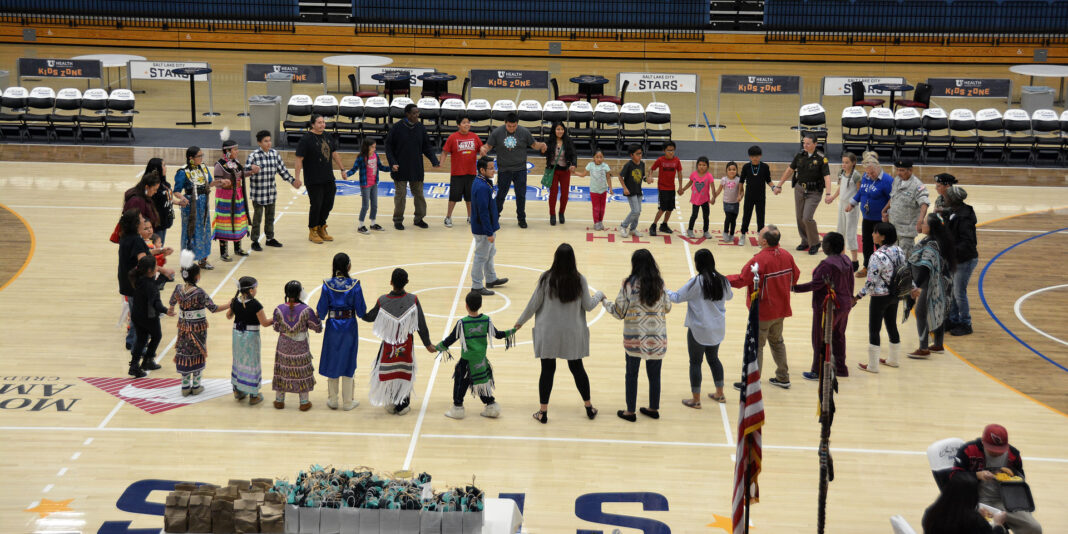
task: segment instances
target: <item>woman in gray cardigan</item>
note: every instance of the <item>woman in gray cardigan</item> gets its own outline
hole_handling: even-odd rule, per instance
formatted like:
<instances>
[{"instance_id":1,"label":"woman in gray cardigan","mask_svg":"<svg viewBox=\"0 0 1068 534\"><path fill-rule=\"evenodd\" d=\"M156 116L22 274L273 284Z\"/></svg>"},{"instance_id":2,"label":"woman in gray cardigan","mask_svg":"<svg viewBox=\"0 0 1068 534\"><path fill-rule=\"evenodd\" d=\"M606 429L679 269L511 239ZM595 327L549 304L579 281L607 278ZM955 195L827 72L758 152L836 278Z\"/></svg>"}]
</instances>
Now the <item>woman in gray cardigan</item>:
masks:
<instances>
[{"instance_id":1,"label":"woman in gray cardigan","mask_svg":"<svg viewBox=\"0 0 1068 534\"><path fill-rule=\"evenodd\" d=\"M593 419L597 413L590 400L590 384L581 360L589 355L589 331L586 321L586 312L593 310L605 297L599 290L591 297L586 279L578 272L573 248L566 242L557 247L551 268L541 275L534 293L515 325L517 330L532 317L537 318L532 336L535 356L542 363L539 381L540 410L532 414L534 418L543 424L547 423L547 410L556 368L556 359L566 359L585 406L588 418Z\"/></svg>"}]
</instances>

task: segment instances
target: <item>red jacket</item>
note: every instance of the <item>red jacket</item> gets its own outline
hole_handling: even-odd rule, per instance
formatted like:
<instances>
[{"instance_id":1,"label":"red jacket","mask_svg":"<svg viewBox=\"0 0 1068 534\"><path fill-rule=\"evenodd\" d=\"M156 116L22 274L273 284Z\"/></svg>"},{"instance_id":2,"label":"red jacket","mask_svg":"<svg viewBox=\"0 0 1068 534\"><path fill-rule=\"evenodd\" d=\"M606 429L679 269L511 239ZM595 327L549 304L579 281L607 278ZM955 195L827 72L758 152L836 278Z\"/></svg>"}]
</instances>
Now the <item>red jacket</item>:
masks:
<instances>
[{"instance_id":1,"label":"red jacket","mask_svg":"<svg viewBox=\"0 0 1068 534\"><path fill-rule=\"evenodd\" d=\"M747 298L753 293L753 274L751 270L753 264L757 262L761 286L759 320L768 321L792 316L790 304L791 288L798 282L800 271L791 255L780 247L776 246L763 249L744 265L740 275L729 275L727 278L733 288L747 287ZM745 302L750 305L750 298Z\"/></svg>"},{"instance_id":2,"label":"red jacket","mask_svg":"<svg viewBox=\"0 0 1068 534\"><path fill-rule=\"evenodd\" d=\"M952 469L951 476L959 472L965 471L974 473L979 471L986 470L985 452L981 438L968 442L961 446L955 459L954 466ZM1022 465L1022 460L1019 451L1010 445L1008 452L1007 465L1017 476L1025 477Z\"/></svg>"}]
</instances>

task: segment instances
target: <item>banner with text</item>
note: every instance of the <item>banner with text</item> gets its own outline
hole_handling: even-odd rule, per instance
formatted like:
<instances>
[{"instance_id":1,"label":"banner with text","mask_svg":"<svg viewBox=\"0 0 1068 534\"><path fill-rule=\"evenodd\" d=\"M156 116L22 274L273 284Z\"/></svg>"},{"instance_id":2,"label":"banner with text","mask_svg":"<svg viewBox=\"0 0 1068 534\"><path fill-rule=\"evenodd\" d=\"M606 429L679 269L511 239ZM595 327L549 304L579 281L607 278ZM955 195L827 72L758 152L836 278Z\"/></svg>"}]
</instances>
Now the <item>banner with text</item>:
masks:
<instances>
[{"instance_id":1,"label":"banner with text","mask_svg":"<svg viewBox=\"0 0 1068 534\"><path fill-rule=\"evenodd\" d=\"M799 94L801 89L801 77L785 75L721 75L721 93L736 94L778 94L782 95Z\"/></svg>"},{"instance_id":2,"label":"banner with text","mask_svg":"<svg viewBox=\"0 0 1068 534\"><path fill-rule=\"evenodd\" d=\"M697 74L653 73L623 72L619 74L617 87L621 87L625 81L630 81L626 92L664 92L693 93L697 91Z\"/></svg>"},{"instance_id":3,"label":"banner with text","mask_svg":"<svg viewBox=\"0 0 1068 534\"><path fill-rule=\"evenodd\" d=\"M549 71L527 70L482 70L476 69L470 71L471 87L478 88L523 89L549 89Z\"/></svg>"},{"instance_id":4,"label":"banner with text","mask_svg":"<svg viewBox=\"0 0 1068 534\"><path fill-rule=\"evenodd\" d=\"M992 98L1009 98L1011 93L1011 79L946 78L930 78L926 81L932 88L932 97L969 97Z\"/></svg>"},{"instance_id":5,"label":"banner with text","mask_svg":"<svg viewBox=\"0 0 1068 534\"><path fill-rule=\"evenodd\" d=\"M18 58L18 76L61 78L100 78L102 74L102 62L97 60L49 59L29 58Z\"/></svg>"},{"instance_id":6,"label":"banner with text","mask_svg":"<svg viewBox=\"0 0 1068 534\"><path fill-rule=\"evenodd\" d=\"M322 65L301 65L279 64L245 64L245 70L246 82L265 82L267 74L274 72L292 74L294 83L323 84L325 79L324 68Z\"/></svg>"},{"instance_id":7,"label":"banner with text","mask_svg":"<svg viewBox=\"0 0 1068 534\"><path fill-rule=\"evenodd\" d=\"M418 79L419 75L436 72L436 69L430 68L387 67L362 67L359 69L360 79L360 85L383 85L383 81L375 80L372 76L388 72L395 72L397 71L409 73L410 79L410 83L412 87L422 87L423 81Z\"/></svg>"},{"instance_id":8,"label":"banner with text","mask_svg":"<svg viewBox=\"0 0 1068 534\"><path fill-rule=\"evenodd\" d=\"M884 84L902 84L906 83L905 77L856 77L828 76L823 78L823 94L827 96L845 96L852 95L851 83L859 81L864 83L864 90L866 95L881 95L889 93L872 88L873 85Z\"/></svg>"},{"instance_id":9,"label":"banner with text","mask_svg":"<svg viewBox=\"0 0 1068 534\"><path fill-rule=\"evenodd\" d=\"M176 62L154 61L129 61L129 75L131 79L158 80L188 81L188 76L175 74L173 70L179 68L208 68L208 62ZM195 76L195 81L202 82L208 81L208 75L204 74Z\"/></svg>"}]
</instances>

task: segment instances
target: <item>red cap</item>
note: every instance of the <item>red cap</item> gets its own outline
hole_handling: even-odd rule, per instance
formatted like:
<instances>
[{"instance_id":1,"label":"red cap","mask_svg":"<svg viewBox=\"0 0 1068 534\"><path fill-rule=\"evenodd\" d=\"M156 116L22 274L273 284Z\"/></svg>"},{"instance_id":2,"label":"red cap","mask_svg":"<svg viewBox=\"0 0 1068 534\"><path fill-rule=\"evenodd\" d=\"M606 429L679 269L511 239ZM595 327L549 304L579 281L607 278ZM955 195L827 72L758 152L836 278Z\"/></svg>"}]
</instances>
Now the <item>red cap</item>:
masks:
<instances>
[{"instance_id":1,"label":"red cap","mask_svg":"<svg viewBox=\"0 0 1068 534\"><path fill-rule=\"evenodd\" d=\"M986 451L993 455L1000 455L1004 453L1008 450L1009 444L1007 435L1007 431L1003 426L996 424L990 424L984 428L981 439Z\"/></svg>"}]
</instances>

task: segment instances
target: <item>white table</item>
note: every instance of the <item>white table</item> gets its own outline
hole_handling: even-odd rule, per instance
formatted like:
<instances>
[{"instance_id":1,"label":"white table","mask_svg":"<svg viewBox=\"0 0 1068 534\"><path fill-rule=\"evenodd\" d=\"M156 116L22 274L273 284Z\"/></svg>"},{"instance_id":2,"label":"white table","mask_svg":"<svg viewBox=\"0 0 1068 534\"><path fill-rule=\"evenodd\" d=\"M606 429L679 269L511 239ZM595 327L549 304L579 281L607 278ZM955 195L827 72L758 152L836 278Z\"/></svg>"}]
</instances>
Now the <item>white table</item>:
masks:
<instances>
[{"instance_id":1,"label":"white table","mask_svg":"<svg viewBox=\"0 0 1068 534\"><path fill-rule=\"evenodd\" d=\"M1065 78L1068 77L1068 65L1046 64L1024 64L1013 66L1009 68L1010 72L1017 74L1031 76L1030 85L1034 85L1034 77L1053 77L1060 78L1059 93L1058 91L1059 99L1054 103L1063 103L1065 98L1064 90L1065 86Z\"/></svg>"},{"instance_id":2,"label":"white table","mask_svg":"<svg viewBox=\"0 0 1068 534\"><path fill-rule=\"evenodd\" d=\"M485 498L484 503L483 523L482 534L516 534L524 521L515 501L510 499Z\"/></svg>"},{"instance_id":3,"label":"white table","mask_svg":"<svg viewBox=\"0 0 1068 534\"><path fill-rule=\"evenodd\" d=\"M371 67L388 65L393 63L392 58L383 56L365 55L353 54L355 55L341 55L329 56L322 59L325 64L337 66L338 80L338 92L343 92L341 86L340 68L343 66L354 68L358 87L359 83L359 67L364 66Z\"/></svg>"},{"instance_id":4,"label":"white table","mask_svg":"<svg viewBox=\"0 0 1068 534\"><path fill-rule=\"evenodd\" d=\"M107 88L110 92L110 68L116 68L120 69L127 66L128 61L142 61L147 58L139 55L125 54L91 54L73 57L74 60L99 60L106 71ZM121 82L121 73L118 81Z\"/></svg>"}]
</instances>

